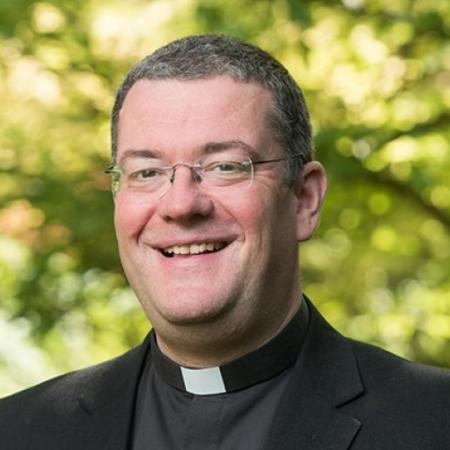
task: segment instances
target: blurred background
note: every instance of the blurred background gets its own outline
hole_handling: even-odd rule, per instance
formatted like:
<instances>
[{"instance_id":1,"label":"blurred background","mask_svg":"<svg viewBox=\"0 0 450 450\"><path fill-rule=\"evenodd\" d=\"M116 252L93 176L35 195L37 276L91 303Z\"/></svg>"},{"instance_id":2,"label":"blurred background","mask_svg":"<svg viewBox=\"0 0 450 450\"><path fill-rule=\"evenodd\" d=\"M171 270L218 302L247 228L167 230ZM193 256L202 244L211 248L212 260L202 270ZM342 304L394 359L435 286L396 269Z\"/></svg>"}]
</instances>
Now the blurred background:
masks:
<instances>
[{"instance_id":1,"label":"blurred background","mask_svg":"<svg viewBox=\"0 0 450 450\"><path fill-rule=\"evenodd\" d=\"M112 223L113 206L107 177L102 171L109 160L109 115L115 91L132 63L171 40L190 34L218 32L234 35L267 49L285 65L304 90L313 118L318 159L327 167L331 186L316 238L302 247L303 282L305 290L332 324L345 334L372 343L419 362L450 368L450 3L446 0L348 0L337 1L261 0L126 0L58 0L43 2L24 0L0 0L0 396L66 371L104 360L140 342L149 326L125 280L119 262Z\"/></svg>"}]
</instances>

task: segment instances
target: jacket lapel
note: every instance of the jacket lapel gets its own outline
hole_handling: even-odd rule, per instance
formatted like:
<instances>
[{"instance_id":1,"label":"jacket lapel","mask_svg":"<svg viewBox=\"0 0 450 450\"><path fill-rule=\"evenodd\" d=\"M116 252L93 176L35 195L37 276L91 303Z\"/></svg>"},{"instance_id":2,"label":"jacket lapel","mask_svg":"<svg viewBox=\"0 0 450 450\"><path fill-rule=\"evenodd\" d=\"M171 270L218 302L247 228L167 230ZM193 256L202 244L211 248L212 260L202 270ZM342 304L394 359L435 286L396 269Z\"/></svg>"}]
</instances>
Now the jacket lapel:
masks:
<instances>
[{"instance_id":1,"label":"jacket lapel","mask_svg":"<svg viewBox=\"0 0 450 450\"><path fill-rule=\"evenodd\" d=\"M136 392L141 371L149 345L147 338L143 344L122 356L104 364L98 372L93 374L86 374L86 380L89 384L84 385L81 394L77 395L73 411L70 420L74 425L72 433L60 448L68 450L96 450L100 449L117 450L124 450L129 447Z\"/></svg>"},{"instance_id":2,"label":"jacket lapel","mask_svg":"<svg viewBox=\"0 0 450 450\"><path fill-rule=\"evenodd\" d=\"M340 411L339 406L349 402L362 394L364 390L350 345L347 340L332 329L308 301L310 315L309 328L289 384L280 403L279 411L266 449L282 450L307 449L313 450L324 449L344 450L349 448L361 425L360 421Z\"/></svg>"}]
</instances>

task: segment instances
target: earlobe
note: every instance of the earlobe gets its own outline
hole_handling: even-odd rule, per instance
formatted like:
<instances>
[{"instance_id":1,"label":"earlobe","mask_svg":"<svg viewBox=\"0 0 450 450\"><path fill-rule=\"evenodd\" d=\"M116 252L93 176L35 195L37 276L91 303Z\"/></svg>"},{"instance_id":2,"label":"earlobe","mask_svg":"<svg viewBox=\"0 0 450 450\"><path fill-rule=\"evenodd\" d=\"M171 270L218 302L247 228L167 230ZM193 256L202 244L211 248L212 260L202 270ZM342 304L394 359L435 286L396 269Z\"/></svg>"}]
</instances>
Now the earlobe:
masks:
<instances>
[{"instance_id":1,"label":"earlobe","mask_svg":"<svg viewBox=\"0 0 450 450\"><path fill-rule=\"evenodd\" d=\"M316 161L312 161L304 165L300 175L296 189L297 201L297 238L299 242L305 241L310 238L317 226L319 219L321 207L324 199L327 187L327 180L325 171L322 165Z\"/></svg>"}]
</instances>

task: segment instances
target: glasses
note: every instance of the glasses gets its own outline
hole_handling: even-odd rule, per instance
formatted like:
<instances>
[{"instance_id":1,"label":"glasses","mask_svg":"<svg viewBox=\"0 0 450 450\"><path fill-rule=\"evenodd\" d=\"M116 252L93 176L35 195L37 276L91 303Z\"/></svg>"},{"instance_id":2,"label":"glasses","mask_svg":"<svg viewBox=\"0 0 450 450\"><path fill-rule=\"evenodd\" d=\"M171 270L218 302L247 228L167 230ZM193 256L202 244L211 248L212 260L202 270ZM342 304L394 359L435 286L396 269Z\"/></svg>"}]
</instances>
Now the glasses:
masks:
<instances>
[{"instance_id":1,"label":"glasses","mask_svg":"<svg viewBox=\"0 0 450 450\"><path fill-rule=\"evenodd\" d=\"M114 194L124 189L130 191L147 193L155 195L159 198L167 192L174 181L176 172L181 166L190 169L193 181L199 184L206 190L219 190L227 187L236 186L241 190L250 186L254 178L256 166L284 161L301 157L301 155L295 155L288 157L267 160L253 161L247 156L237 155L210 154L191 164L182 162L174 165L169 165L163 160L152 158L129 158L121 167L117 164L110 164L104 171L112 177L112 190Z\"/></svg>"}]
</instances>

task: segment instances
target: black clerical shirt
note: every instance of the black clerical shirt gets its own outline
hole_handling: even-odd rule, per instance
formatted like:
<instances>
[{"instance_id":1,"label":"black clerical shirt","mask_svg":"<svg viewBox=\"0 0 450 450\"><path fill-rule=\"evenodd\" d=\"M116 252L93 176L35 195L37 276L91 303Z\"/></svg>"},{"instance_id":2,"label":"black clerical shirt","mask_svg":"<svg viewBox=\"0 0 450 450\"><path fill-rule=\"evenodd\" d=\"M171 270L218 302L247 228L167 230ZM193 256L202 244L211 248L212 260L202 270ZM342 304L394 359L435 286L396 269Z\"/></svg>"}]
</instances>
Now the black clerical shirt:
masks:
<instances>
[{"instance_id":1,"label":"black clerical shirt","mask_svg":"<svg viewBox=\"0 0 450 450\"><path fill-rule=\"evenodd\" d=\"M139 383L135 413L132 450L244 450L261 449L269 436L283 392L288 382L305 334L308 322L307 302L303 301L300 310L281 332L261 348L236 360L219 367L204 369L183 368L164 356L157 347L154 334L151 340L151 349Z\"/></svg>"}]
</instances>

